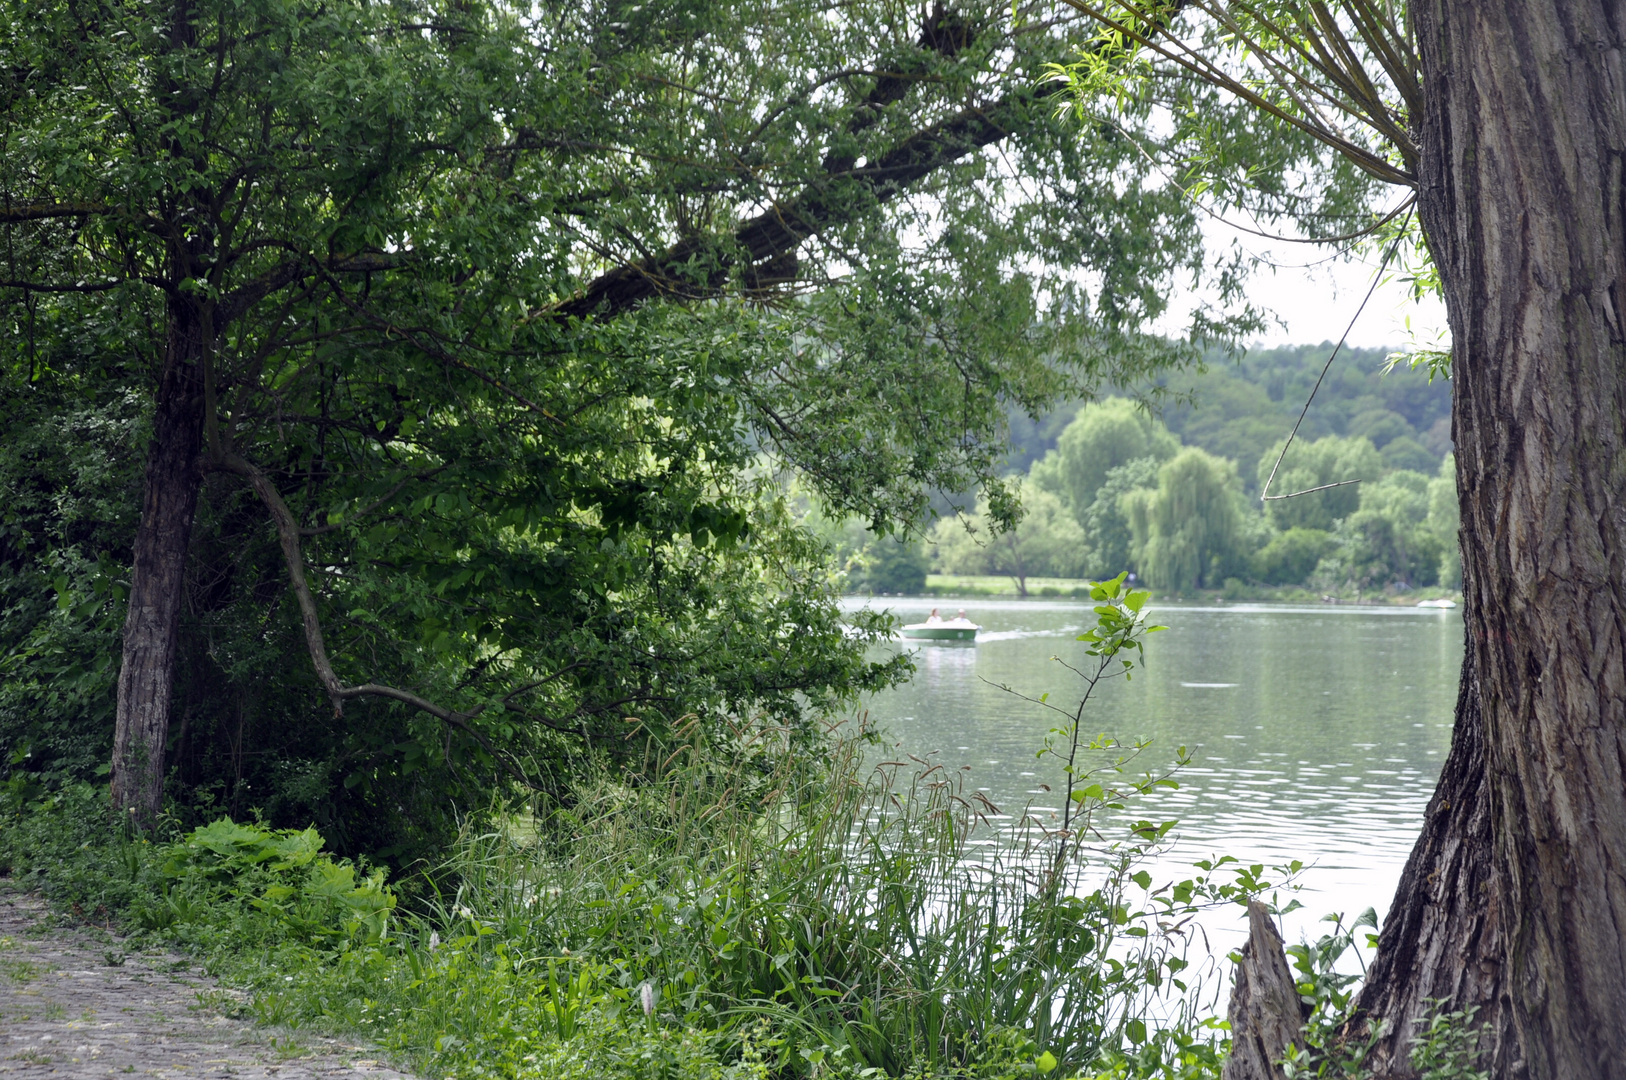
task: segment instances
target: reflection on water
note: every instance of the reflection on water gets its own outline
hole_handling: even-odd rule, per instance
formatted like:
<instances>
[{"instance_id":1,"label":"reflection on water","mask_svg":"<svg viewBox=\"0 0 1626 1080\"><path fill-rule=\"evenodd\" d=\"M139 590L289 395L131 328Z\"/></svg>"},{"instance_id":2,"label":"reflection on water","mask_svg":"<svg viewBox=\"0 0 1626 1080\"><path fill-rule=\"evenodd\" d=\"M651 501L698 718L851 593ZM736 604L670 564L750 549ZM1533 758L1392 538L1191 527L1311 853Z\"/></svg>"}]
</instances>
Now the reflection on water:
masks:
<instances>
[{"instance_id":1,"label":"reflection on water","mask_svg":"<svg viewBox=\"0 0 1626 1080\"><path fill-rule=\"evenodd\" d=\"M1180 819L1180 840L1161 868L1167 876L1194 859L1221 852L1252 862L1305 861L1305 914L1387 907L1448 745L1463 643L1457 612L1406 608L1161 605L1152 615L1169 629L1148 639L1144 672L1105 685L1086 717L1084 729L1154 741L1143 763L1166 763L1183 744L1193 760L1179 775L1181 787L1140 805L1137 816ZM898 644L916 650L918 673L909 685L873 697L867 708L901 750L934 758L951 769L971 765L970 783L1010 812L1029 804L1048 810L1058 800L1042 786L1060 783L1060 764L1034 755L1058 717L997 687L1002 683L1033 698L1048 692L1052 704L1076 700L1077 680L1049 657L1080 663L1084 653L1074 637L1094 616L1081 600L989 600L968 604L968 616L986 627L976 644ZM931 601L879 600L908 622L927 614Z\"/></svg>"}]
</instances>

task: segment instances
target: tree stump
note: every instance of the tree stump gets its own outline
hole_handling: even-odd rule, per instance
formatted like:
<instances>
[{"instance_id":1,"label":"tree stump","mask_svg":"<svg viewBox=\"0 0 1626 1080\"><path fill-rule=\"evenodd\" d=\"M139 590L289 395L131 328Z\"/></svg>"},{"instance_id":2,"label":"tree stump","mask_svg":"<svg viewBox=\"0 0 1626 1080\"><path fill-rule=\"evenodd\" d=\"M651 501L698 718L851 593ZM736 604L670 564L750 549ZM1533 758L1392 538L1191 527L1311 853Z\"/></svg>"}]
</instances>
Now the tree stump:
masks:
<instances>
[{"instance_id":1,"label":"tree stump","mask_svg":"<svg viewBox=\"0 0 1626 1080\"><path fill-rule=\"evenodd\" d=\"M1304 1020L1303 1008L1281 939L1266 908L1256 900L1248 904L1249 934L1238 964L1228 1010L1233 1046L1222 1072L1222 1080L1286 1080L1279 1063L1290 1045L1299 1039Z\"/></svg>"}]
</instances>

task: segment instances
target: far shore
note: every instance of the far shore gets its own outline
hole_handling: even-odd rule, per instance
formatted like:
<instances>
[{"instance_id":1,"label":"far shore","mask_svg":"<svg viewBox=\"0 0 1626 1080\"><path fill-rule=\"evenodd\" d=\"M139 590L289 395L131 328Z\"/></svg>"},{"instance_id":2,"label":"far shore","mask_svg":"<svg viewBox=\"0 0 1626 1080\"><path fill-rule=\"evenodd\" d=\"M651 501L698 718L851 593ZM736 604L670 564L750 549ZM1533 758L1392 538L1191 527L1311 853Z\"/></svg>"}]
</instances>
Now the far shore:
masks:
<instances>
[{"instance_id":1,"label":"far shore","mask_svg":"<svg viewBox=\"0 0 1626 1080\"><path fill-rule=\"evenodd\" d=\"M1301 586L1277 586L1261 585L1229 579L1223 589L1195 590L1188 594L1172 595L1152 587L1151 591L1156 599L1222 602L1268 602L1302 604L1356 604L1380 606L1414 606L1422 600L1448 599L1460 604L1463 600L1461 590L1431 586L1414 589L1396 589L1365 593L1346 591L1323 593ZM920 593L879 595L916 596L923 598L954 597L1020 597L1024 595L1013 577L993 575L953 575L933 574L927 576L924 590ZM1087 579L1033 577L1025 580L1026 598L1088 598L1093 582Z\"/></svg>"}]
</instances>

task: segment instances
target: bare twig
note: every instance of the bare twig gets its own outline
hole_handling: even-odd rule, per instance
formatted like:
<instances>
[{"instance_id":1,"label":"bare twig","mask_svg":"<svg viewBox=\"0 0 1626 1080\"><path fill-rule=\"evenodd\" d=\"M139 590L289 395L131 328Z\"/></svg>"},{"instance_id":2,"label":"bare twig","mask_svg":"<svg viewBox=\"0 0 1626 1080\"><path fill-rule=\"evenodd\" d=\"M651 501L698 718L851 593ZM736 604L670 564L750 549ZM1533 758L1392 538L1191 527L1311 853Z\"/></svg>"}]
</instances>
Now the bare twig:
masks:
<instances>
[{"instance_id":1,"label":"bare twig","mask_svg":"<svg viewBox=\"0 0 1626 1080\"><path fill-rule=\"evenodd\" d=\"M1383 273L1409 227L1411 216L1409 211L1406 222L1396 234L1373 277L1372 285L1325 364L1304 405L1300 415L1272 468L1270 475L1262 489L1261 500L1265 502L1285 499L1360 482L1358 479L1345 480L1275 496L1269 494L1270 485L1274 480L1287 451L1294 441L1316 393L1347 338L1382 279Z\"/></svg>"}]
</instances>

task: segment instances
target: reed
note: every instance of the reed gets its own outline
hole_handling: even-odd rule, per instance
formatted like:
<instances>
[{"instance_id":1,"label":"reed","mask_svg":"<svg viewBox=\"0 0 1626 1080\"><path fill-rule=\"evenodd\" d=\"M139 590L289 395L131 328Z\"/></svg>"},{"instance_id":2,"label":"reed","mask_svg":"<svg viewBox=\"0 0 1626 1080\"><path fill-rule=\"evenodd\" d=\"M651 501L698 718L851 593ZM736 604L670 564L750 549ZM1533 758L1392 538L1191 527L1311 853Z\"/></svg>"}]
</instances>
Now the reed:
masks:
<instances>
[{"instance_id":1,"label":"reed","mask_svg":"<svg viewBox=\"0 0 1626 1080\"><path fill-rule=\"evenodd\" d=\"M785 1076L837 1061L897 1077L918 1068L946 1074L1039 1062L1081 1068L1135 1035L1145 1038L1147 1014L1179 1011L1178 975L1187 963L1180 935L1166 933L1168 905L1135 906L1140 862L1167 834L1162 827L1127 830L1118 841L1080 842L1095 826L1048 830L1038 815L1008 815L965 785L962 774L919 759L876 760L878 747L861 729L832 734L829 753L815 761L797 753L783 733L745 725L723 746L692 739L636 777L603 780L535 826L466 836L441 876L458 884L453 894L438 898L426 925L484 927L491 944L519 950L533 968L574 972L578 993L654 988L654 1022L742 1033L768 1026L783 1043ZM1074 809L1083 815L1124 797L1136 786L1107 783ZM1121 779L1122 748L1101 744L1112 755L1105 771Z\"/></svg>"}]
</instances>

